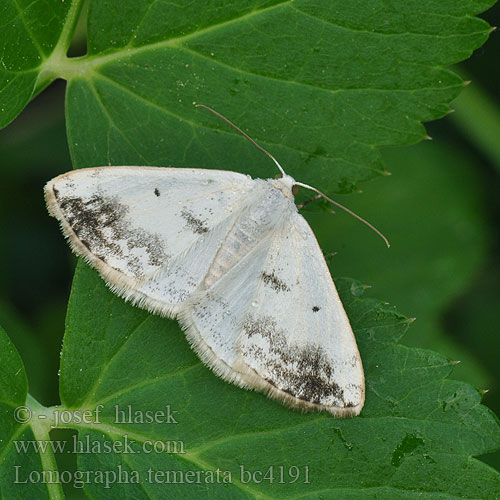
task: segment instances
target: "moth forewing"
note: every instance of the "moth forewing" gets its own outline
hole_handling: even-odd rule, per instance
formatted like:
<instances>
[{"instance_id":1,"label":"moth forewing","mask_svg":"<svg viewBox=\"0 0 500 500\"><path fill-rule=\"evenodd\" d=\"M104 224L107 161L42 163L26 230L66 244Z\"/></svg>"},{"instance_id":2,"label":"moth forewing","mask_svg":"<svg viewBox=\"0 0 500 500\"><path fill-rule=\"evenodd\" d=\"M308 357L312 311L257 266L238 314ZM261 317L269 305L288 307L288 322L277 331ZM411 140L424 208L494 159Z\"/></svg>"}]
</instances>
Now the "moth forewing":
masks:
<instances>
[{"instance_id":1,"label":"moth forewing","mask_svg":"<svg viewBox=\"0 0 500 500\"><path fill-rule=\"evenodd\" d=\"M337 416L358 415L364 403L364 379L361 361L353 333L316 240L306 221L294 210L289 210L267 238L263 238L237 265L226 273L209 289L193 296L181 315L191 342L199 346L200 339L206 346L199 355L223 378L237 382L241 385L261 390L291 406L307 410L326 410ZM225 339L229 339L233 349L229 349Z\"/></svg>"},{"instance_id":2,"label":"moth forewing","mask_svg":"<svg viewBox=\"0 0 500 500\"><path fill-rule=\"evenodd\" d=\"M254 181L247 176L232 172L211 170L144 167L102 167L78 170L56 177L45 186L45 194L49 212L60 221L62 229L75 252L96 268L113 290L128 300L153 312L168 316L175 315L181 302L196 289L208 270L219 244L200 244L223 239L227 228Z\"/></svg>"}]
</instances>

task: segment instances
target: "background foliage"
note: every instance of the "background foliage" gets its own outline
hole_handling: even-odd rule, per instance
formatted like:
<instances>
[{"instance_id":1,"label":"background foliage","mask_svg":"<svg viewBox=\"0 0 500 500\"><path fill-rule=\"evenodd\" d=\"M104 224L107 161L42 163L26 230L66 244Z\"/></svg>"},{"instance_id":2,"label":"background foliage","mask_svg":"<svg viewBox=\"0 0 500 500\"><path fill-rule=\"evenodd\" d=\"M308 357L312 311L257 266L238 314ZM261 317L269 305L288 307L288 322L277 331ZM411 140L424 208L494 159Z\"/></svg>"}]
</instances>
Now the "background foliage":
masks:
<instances>
[{"instance_id":1,"label":"background foliage","mask_svg":"<svg viewBox=\"0 0 500 500\"><path fill-rule=\"evenodd\" d=\"M0 324L13 340L29 373L30 393L46 406L58 403L58 367L66 306L74 263L54 221L47 218L41 187L49 178L71 168L70 149L75 167L102 163L214 166L269 176L272 166L248 145L224 131L224 126L193 109L188 75L200 76L196 88L215 89L208 104L220 109L228 100L235 111L230 116L273 152L295 177L325 189L348 193L361 188L365 192L337 198L378 225L392 239L389 253L377 239L343 214L335 218L315 206L307 212L324 250L338 253L331 259L333 276L353 276L374 287L372 295L391 301L399 310L417 318L405 336L404 344L432 349L461 362L452 376L489 390L484 403L500 412L497 358L500 279L498 230L500 153L497 139L500 76L495 59L500 43L495 35L460 68L472 82L452 106L457 112L426 127L433 140L411 147L383 148L383 162L373 146L412 144L427 135L417 121L444 115L449 111L439 103L457 95L463 86L451 73L439 69L426 73L427 81L404 80L413 73L403 63L396 74L387 73L383 88L374 88L378 73L390 66L394 53L383 51L377 40L387 34L395 40L395 49L420 54L419 64L451 64L468 56L466 46L479 45L484 33L474 35L478 42L457 35L470 29L471 19L448 28L456 31L439 49L421 39L418 21L408 14L399 33L384 33L384 24L376 25L375 33L364 33L364 27L378 20L368 9L345 13L345 20L332 9L338 28L347 26L352 52L342 52L328 63L347 70L321 76L322 65L308 67L305 60L301 73L296 72L298 53L293 51L278 60L265 59L270 41L254 21L227 28L239 40L236 47L228 46L220 33L208 31L200 37L164 46L162 36L182 38L194 27L203 31L214 19L198 19L195 12L177 12L174 32L165 31L165 22L151 8L141 29L130 39L130 26L147 13L135 8L129 12L114 13L126 22L115 22L111 2L96 2L89 15L89 52L110 54L109 63L78 79L74 77L67 90L60 81L47 88L0 134ZM40 93L58 69L50 66L40 79L36 69L38 55L46 54L57 40L58 21L64 17L69 1L46 18L35 49L27 44L22 58L5 59L0 79L17 74L11 86L1 95L3 102L20 111L35 88ZM280 38L285 48L293 41L324 63L325 54L335 53L334 39L344 48L347 43L321 29L316 40L283 28ZM325 91L351 86L368 91L336 93L332 114L314 115ZM192 132L175 129L176 119L161 110L176 99L185 119L193 120ZM443 27L438 11L429 16L427 36L438 36ZM399 99L370 100L373 91L393 96L396 85L407 85ZM482 12L488 2L463 2L470 13ZM124 60L113 59L113 51L128 47L134 52ZM495 26L500 12L497 6L482 16ZM315 22L312 2L302 2L302 10ZM482 457L484 461L500 467L499 453ZM287 102L285 116L267 102ZM275 26L272 2L260 7L269 9L268 24ZM371 45L361 62L356 46ZM361 63L367 70L360 75L347 72ZM393 176L375 178L372 183L360 183L388 170ZM192 137L186 148L178 148L179 137ZM66 96L68 148L62 99ZM234 13L227 11L216 22L226 23ZM169 66L168 79L154 69ZM146 53L136 48L147 42L153 49ZM78 56L83 46L77 42L71 50ZM17 113L1 115L5 125ZM14 40L14 32L4 33L5 39ZM226 87L216 85L222 73ZM123 107L124 95L135 94ZM304 16L303 12L287 12L289 16ZM398 39L408 40L398 49ZM408 106L414 114L405 116Z\"/></svg>"}]
</instances>

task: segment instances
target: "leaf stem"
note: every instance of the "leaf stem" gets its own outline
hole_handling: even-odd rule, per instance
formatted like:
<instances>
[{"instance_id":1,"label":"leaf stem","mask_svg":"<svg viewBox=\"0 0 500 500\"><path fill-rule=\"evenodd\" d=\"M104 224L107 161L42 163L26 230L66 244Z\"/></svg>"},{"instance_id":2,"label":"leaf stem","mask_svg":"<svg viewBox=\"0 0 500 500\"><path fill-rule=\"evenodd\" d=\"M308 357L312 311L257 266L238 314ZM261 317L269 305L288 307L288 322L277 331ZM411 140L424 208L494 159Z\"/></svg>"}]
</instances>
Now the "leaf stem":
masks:
<instances>
[{"instance_id":1,"label":"leaf stem","mask_svg":"<svg viewBox=\"0 0 500 500\"><path fill-rule=\"evenodd\" d=\"M41 71L39 75L36 87L42 86L46 85L47 80L52 80L61 76L60 72L66 65L67 58L66 55L71 43L73 34L81 12L84 0L72 0L72 4L68 11L65 22L61 31L59 39L51 55L43 62Z\"/></svg>"},{"instance_id":2,"label":"leaf stem","mask_svg":"<svg viewBox=\"0 0 500 500\"><path fill-rule=\"evenodd\" d=\"M38 441L47 441L51 439L49 433L52 426L53 422L47 412L47 408L43 406L34 398L28 394L27 399L27 404L32 410L31 428L35 438ZM39 448L39 454L43 470L54 471L58 469L57 463L53 451L49 445L43 451ZM47 488L50 500L64 500L65 497L61 482L47 482ZM38 418L41 414L49 417L42 419Z\"/></svg>"}]
</instances>

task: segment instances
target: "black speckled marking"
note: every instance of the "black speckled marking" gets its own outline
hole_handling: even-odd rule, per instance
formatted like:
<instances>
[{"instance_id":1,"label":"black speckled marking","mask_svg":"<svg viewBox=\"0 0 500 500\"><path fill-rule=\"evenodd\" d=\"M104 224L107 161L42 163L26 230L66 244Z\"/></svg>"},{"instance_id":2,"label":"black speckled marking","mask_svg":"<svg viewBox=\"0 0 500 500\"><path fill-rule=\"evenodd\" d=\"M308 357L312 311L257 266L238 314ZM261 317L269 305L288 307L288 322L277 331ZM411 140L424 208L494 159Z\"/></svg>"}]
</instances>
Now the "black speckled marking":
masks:
<instances>
[{"instance_id":1,"label":"black speckled marking","mask_svg":"<svg viewBox=\"0 0 500 500\"><path fill-rule=\"evenodd\" d=\"M318 312L321 308L318 306L313 306L312 309L313 312Z\"/></svg>"},{"instance_id":2,"label":"black speckled marking","mask_svg":"<svg viewBox=\"0 0 500 500\"><path fill-rule=\"evenodd\" d=\"M258 359L265 370L272 375L272 381L267 378L268 382L285 392L299 399L317 404L323 403L332 396L339 402L339 407L346 407L349 403L345 401L343 391L334 380L334 370L331 365L330 358L321 346L310 343L300 348L289 344L287 340L288 336L278 327L273 317L269 316L256 317L248 317L243 325L244 332L249 338L258 334L269 341L269 350L253 345L248 346L243 349L243 356L247 354L254 358Z\"/></svg>"},{"instance_id":3,"label":"black speckled marking","mask_svg":"<svg viewBox=\"0 0 500 500\"><path fill-rule=\"evenodd\" d=\"M207 227L206 222L196 217L190 212L185 209L181 211L181 215L186 221L187 225L194 233L201 234L208 232L209 228Z\"/></svg>"},{"instance_id":4,"label":"black speckled marking","mask_svg":"<svg viewBox=\"0 0 500 500\"><path fill-rule=\"evenodd\" d=\"M267 286L271 286L272 289L278 292L283 291L290 292L290 287L286 283L277 277L274 271L270 273L262 272L261 274L261 278Z\"/></svg>"},{"instance_id":5,"label":"black speckled marking","mask_svg":"<svg viewBox=\"0 0 500 500\"><path fill-rule=\"evenodd\" d=\"M125 270L137 277L143 276L145 264L158 267L166 260L166 255L163 241L156 235L139 228L134 228L127 219L127 207L117 202L114 198L101 196L96 194L86 199L75 196L62 196L54 190L54 194L67 221L84 246L93 254L107 264L111 256L123 260ZM133 254L132 250L144 248L147 256L147 262Z\"/></svg>"},{"instance_id":6,"label":"black speckled marking","mask_svg":"<svg viewBox=\"0 0 500 500\"><path fill-rule=\"evenodd\" d=\"M155 196L159 197L160 196L160 192L158 188L155 188L154 191Z\"/></svg>"},{"instance_id":7,"label":"black speckled marking","mask_svg":"<svg viewBox=\"0 0 500 500\"><path fill-rule=\"evenodd\" d=\"M251 338L254 334L259 334L264 337L269 338L273 335L276 327L276 324L273 318L268 316L263 316L259 321L249 318L244 322L243 328L247 336Z\"/></svg>"}]
</instances>

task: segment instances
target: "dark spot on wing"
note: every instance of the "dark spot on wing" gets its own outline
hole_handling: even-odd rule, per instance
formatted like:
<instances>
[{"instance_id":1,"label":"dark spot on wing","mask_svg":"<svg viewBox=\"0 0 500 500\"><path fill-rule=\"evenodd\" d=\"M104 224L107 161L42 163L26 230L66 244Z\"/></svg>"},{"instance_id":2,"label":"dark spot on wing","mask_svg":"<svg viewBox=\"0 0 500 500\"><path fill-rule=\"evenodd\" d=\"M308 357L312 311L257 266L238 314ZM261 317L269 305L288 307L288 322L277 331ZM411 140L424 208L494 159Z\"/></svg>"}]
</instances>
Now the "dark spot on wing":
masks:
<instances>
[{"instance_id":1,"label":"dark spot on wing","mask_svg":"<svg viewBox=\"0 0 500 500\"><path fill-rule=\"evenodd\" d=\"M313 306L312 311L314 312L318 312L320 309L321 308L317 306Z\"/></svg>"},{"instance_id":2,"label":"dark spot on wing","mask_svg":"<svg viewBox=\"0 0 500 500\"><path fill-rule=\"evenodd\" d=\"M160 196L160 192L158 188L155 188L154 190L154 194L158 197Z\"/></svg>"},{"instance_id":3,"label":"dark spot on wing","mask_svg":"<svg viewBox=\"0 0 500 500\"><path fill-rule=\"evenodd\" d=\"M142 277L146 266L160 267L166 261L166 255L163 241L158 235L133 226L132 222L127 218L128 208L112 197L107 197L95 194L87 198L83 198L75 196L62 196L54 191L60 207L69 225L85 247L94 255L104 262L109 263L111 259L117 259L124 263L120 270L136 277Z\"/></svg>"},{"instance_id":4,"label":"dark spot on wing","mask_svg":"<svg viewBox=\"0 0 500 500\"><path fill-rule=\"evenodd\" d=\"M269 273L263 272L261 274L261 278L265 284L271 286L276 292L283 291L290 291L289 286L283 281L277 277L274 272Z\"/></svg>"},{"instance_id":5,"label":"dark spot on wing","mask_svg":"<svg viewBox=\"0 0 500 500\"><path fill-rule=\"evenodd\" d=\"M208 225L207 227L206 222L196 217L190 212L185 209L181 211L181 215L185 220L188 226L194 233L201 234L208 232L209 230Z\"/></svg>"},{"instance_id":6,"label":"dark spot on wing","mask_svg":"<svg viewBox=\"0 0 500 500\"><path fill-rule=\"evenodd\" d=\"M333 396L339 407L345 407L344 392L334 380L334 371L330 358L322 347L316 344L310 343L300 347L288 344L288 336L277 325L273 317L269 316L262 316L257 318L249 316L243 324L243 329L248 338L258 334L267 339L269 348L252 345L243 348L243 356L250 355L260 360L265 371L272 374L272 382L266 377L267 381L281 390L299 399L317 404L323 403Z\"/></svg>"}]
</instances>

